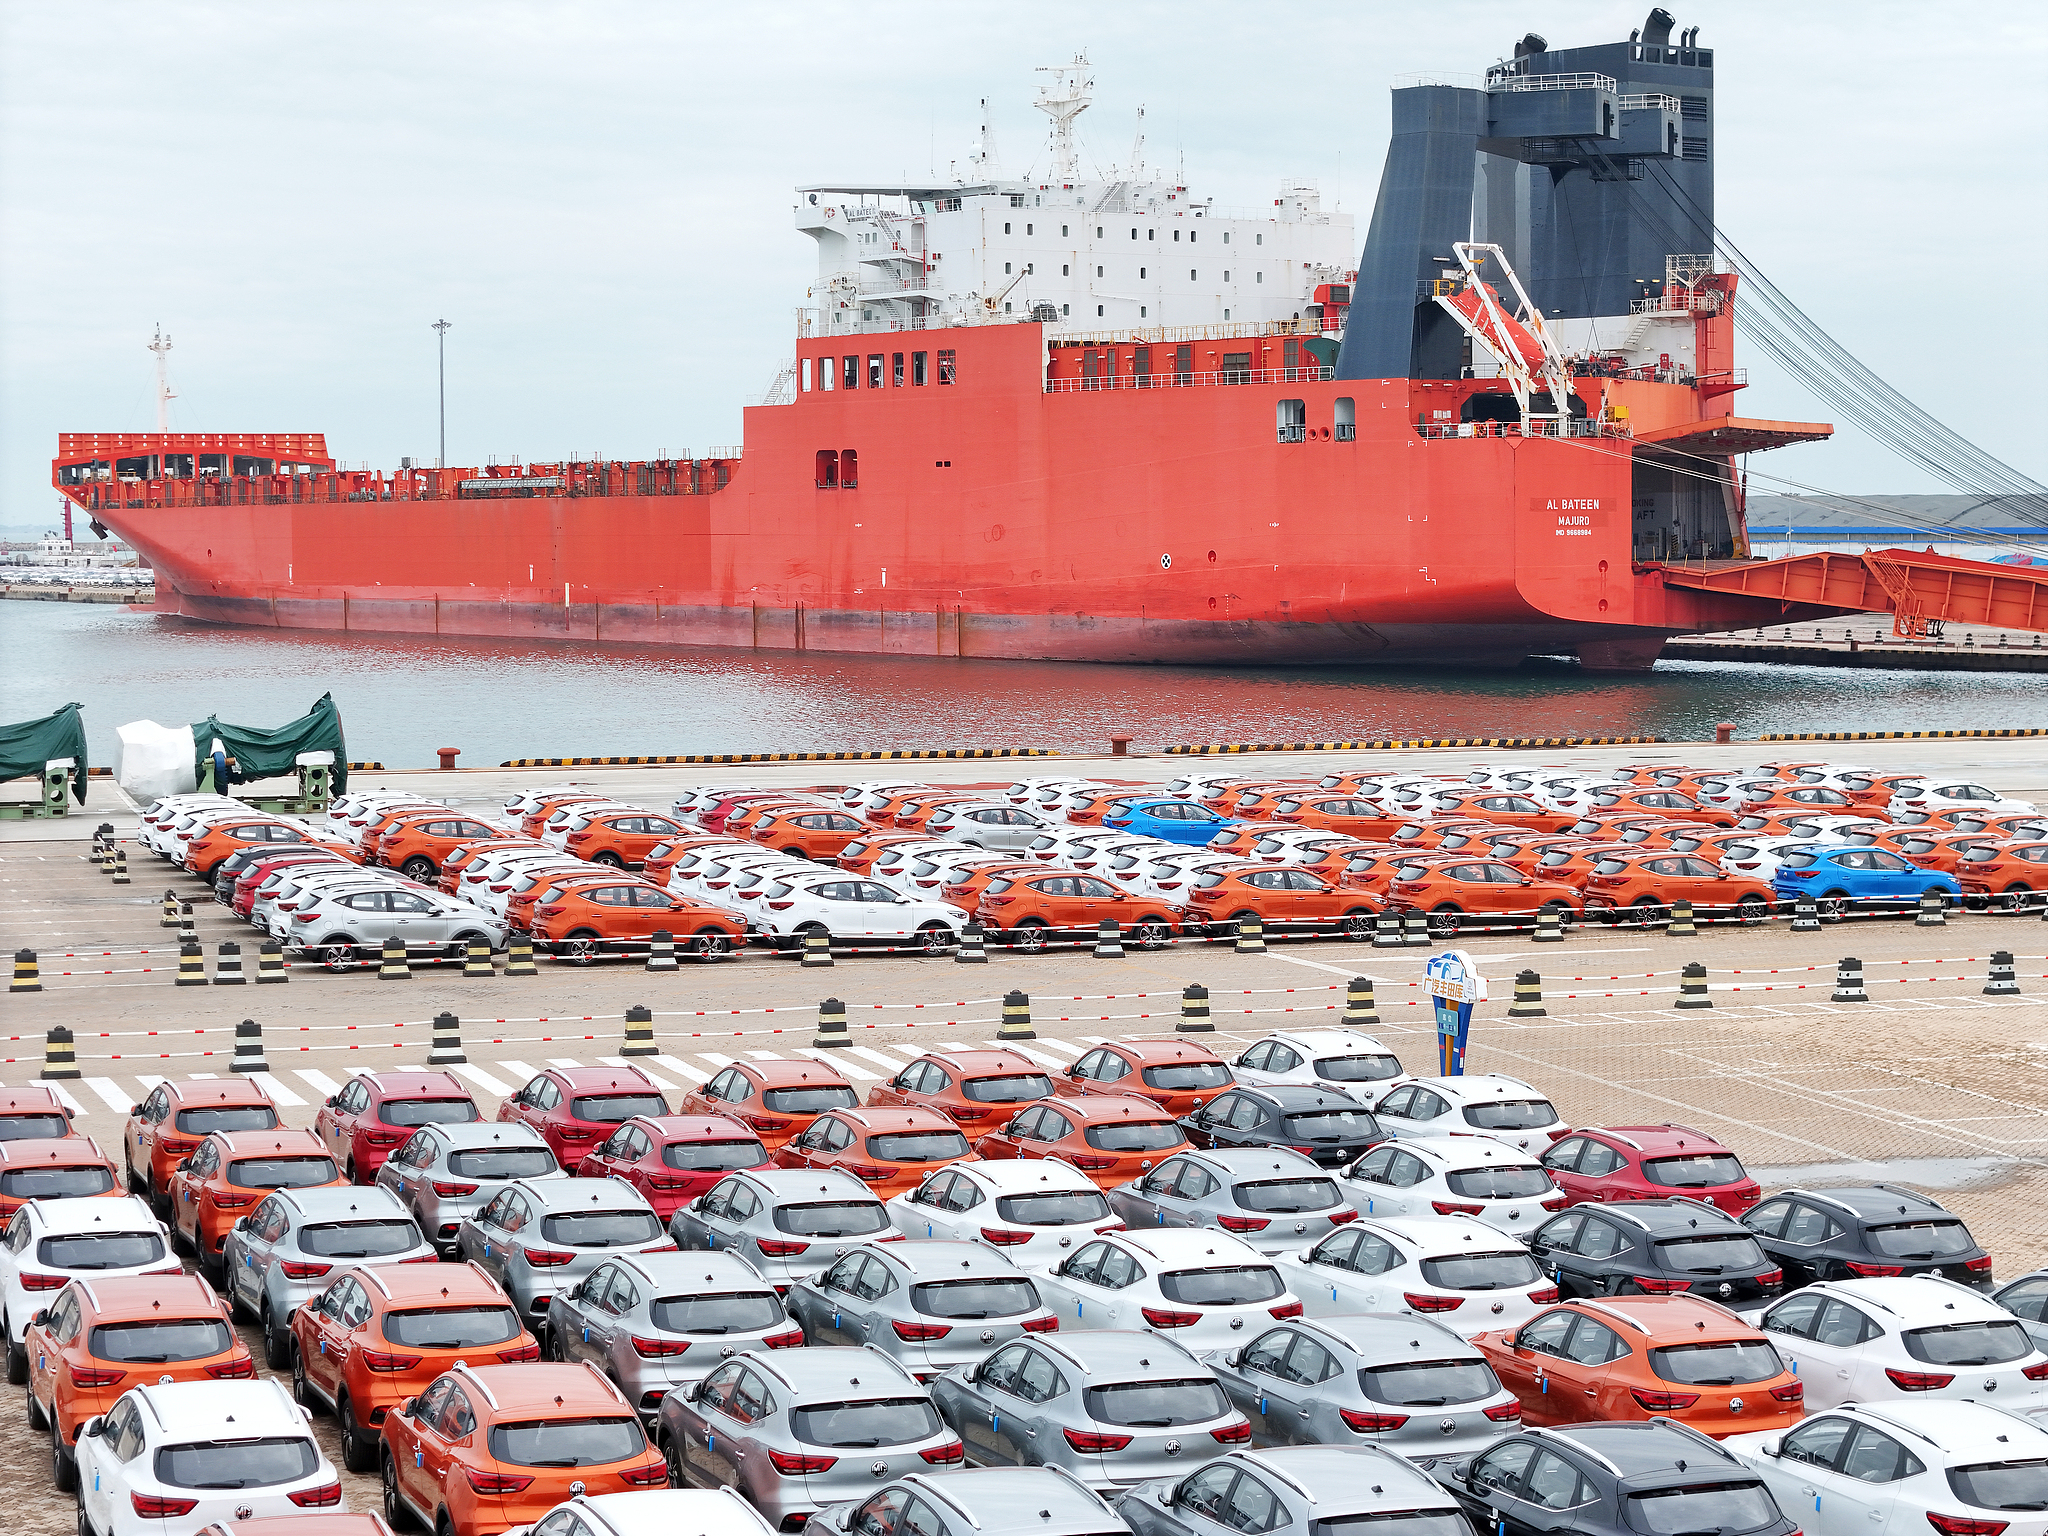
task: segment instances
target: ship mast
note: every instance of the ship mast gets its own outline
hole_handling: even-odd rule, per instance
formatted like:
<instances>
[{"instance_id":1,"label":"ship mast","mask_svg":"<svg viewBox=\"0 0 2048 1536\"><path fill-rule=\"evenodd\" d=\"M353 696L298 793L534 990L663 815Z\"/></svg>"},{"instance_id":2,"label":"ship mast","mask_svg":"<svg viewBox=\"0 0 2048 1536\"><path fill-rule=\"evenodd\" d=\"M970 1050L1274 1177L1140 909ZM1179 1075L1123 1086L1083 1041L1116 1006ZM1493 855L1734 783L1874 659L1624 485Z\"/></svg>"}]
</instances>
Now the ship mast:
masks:
<instances>
[{"instance_id":1,"label":"ship mast","mask_svg":"<svg viewBox=\"0 0 2048 1536\"><path fill-rule=\"evenodd\" d=\"M1052 84L1040 86L1036 107L1052 119L1052 161L1050 177L1054 183L1070 183L1077 178L1077 159L1074 140L1074 121L1091 105L1094 80L1085 52L1080 52L1069 64L1038 67L1037 72L1054 76Z\"/></svg>"},{"instance_id":2,"label":"ship mast","mask_svg":"<svg viewBox=\"0 0 2048 1536\"><path fill-rule=\"evenodd\" d=\"M167 435L169 429L168 416L169 403L175 396L168 384L167 369L167 358L172 346L171 338L163 333L159 324L155 336L147 348L155 355L156 389L156 432Z\"/></svg>"}]
</instances>

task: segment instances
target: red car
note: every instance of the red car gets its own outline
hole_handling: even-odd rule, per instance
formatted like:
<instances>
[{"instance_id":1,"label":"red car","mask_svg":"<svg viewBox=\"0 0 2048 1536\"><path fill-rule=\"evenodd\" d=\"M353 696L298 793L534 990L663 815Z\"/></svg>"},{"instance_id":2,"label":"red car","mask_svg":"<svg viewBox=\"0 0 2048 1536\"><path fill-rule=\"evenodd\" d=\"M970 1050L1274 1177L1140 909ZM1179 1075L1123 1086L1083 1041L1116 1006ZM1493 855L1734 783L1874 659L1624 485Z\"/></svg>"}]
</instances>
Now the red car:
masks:
<instances>
[{"instance_id":1,"label":"red car","mask_svg":"<svg viewBox=\"0 0 2048 1536\"><path fill-rule=\"evenodd\" d=\"M314 1131L352 1182L371 1185L386 1158L421 1125L440 1123L469 1123L482 1118L468 1089L450 1072L431 1070L394 1070L361 1072L326 1099L316 1115Z\"/></svg>"},{"instance_id":2,"label":"red car","mask_svg":"<svg viewBox=\"0 0 2048 1536\"><path fill-rule=\"evenodd\" d=\"M676 1209L703 1194L729 1172L771 1166L771 1157L756 1134L741 1122L724 1115L636 1115L616 1128L610 1137L584 1157L574 1173L585 1178L618 1177L640 1191L666 1226Z\"/></svg>"},{"instance_id":3,"label":"red car","mask_svg":"<svg viewBox=\"0 0 2048 1536\"><path fill-rule=\"evenodd\" d=\"M325 848L303 846L297 850L259 858L244 868L236 877L229 904L236 916L246 919L250 918L257 888L273 873L303 865L321 863L345 865L351 862L340 854Z\"/></svg>"},{"instance_id":4,"label":"red car","mask_svg":"<svg viewBox=\"0 0 2048 1536\"><path fill-rule=\"evenodd\" d=\"M670 1109L657 1087L637 1067L619 1066L549 1068L501 1104L496 1119L527 1124L541 1135L564 1168L577 1167L595 1143L611 1135L619 1125L638 1116L665 1117Z\"/></svg>"},{"instance_id":5,"label":"red car","mask_svg":"<svg viewBox=\"0 0 2048 1536\"><path fill-rule=\"evenodd\" d=\"M1666 1122L1660 1125L1575 1129L1542 1155L1541 1163L1572 1204L1668 1199L1677 1194L1709 1203L1737 1217L1758 1201L1762 1190L1733 1152L1704 1133Z\"/></svg>"}]
</instances>

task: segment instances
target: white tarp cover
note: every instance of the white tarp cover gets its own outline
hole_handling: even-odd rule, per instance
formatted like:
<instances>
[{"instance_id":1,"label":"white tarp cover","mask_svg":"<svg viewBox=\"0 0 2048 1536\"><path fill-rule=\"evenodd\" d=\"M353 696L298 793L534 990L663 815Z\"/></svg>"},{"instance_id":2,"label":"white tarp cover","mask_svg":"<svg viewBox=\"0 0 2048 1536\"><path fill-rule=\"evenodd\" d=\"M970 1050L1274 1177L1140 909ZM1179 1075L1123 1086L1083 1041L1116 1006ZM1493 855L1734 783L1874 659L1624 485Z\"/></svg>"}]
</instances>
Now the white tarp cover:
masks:
<instances>
[{"instance_id":1,"label":"white tarp cover","mask_svg":"<svg viewBox=\"0 0 2048 1536\"><path fill-rule=\"evenodd\" d=\"M131 798L144 805L162 795L189 793L196 789L194 736L190 726L161 726L152 721L141 721L119 726L115 773L118 784Z\"/></svg>"}]
</instances>

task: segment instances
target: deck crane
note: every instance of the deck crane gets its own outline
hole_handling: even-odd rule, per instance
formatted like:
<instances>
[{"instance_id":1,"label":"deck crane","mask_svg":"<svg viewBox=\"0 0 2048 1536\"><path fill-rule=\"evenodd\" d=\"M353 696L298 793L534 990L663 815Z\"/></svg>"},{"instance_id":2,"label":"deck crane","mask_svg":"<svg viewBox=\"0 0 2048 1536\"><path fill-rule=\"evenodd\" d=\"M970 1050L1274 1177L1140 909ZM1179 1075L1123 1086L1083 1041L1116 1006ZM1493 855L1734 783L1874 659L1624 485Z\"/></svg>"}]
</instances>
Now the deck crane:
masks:
<instances>
[{"instance_id":1,"label":"deck crane","mask_svg":"<svg viewBox=\"0 0 2048 1536\"><path fill-rule=\"evenodd\" d=\"M1452 249L1464 274L1462 282L1438 284L1434 300L1499 367L1515 395L1526 429L1546 435L1567 435L1570 404L1569 370L1562 353L1499 245L1457 241ZM1480 266L1493 259L1518 305L1515 315L1507 315L1499 294L1480 277ZM1551 408L1533 410L1539 382Z\"/></svg>"},{"instance_id":2,"label":"deck crane","mask_svg":"<svg viewBox=\"0 0 2048 1536\"><path fill-rule=\"evenodd\" d=\"M997 313L1002 302L1030 270L1028 262L1016 273L993 295L982 300L987 313L993 315Z\"/></svg>"}]
</instances>

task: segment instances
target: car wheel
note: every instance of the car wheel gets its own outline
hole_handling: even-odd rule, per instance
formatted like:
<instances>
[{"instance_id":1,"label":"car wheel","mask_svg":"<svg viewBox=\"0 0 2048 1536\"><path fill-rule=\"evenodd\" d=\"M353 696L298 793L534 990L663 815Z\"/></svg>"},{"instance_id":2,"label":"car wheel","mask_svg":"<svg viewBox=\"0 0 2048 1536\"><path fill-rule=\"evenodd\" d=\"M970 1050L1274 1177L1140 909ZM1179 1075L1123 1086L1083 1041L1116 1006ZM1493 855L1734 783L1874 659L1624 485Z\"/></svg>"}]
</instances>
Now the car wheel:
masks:
<instances>
[{"instance_id":1,"label":"car wheel","mask_svg":"<svg viewBox=\"0 0 2048 1536\"><path fill-rule=\"evenodd\" d=\"M437 1519L435 1529L435 1536L455 1536L455 1531L452 1521L444 1510Z\"/></svg>"},{"instance_id":2,"label":"car wheel","mask_svg":"<svg viewBox=\"0 0 2048 1536\"><path fill-rule=\"evenodd\" d=\"M310 1415L322 1411L323 1406L311 1388L306 1375L303 1351L294 1338L290 1351L290 1373L292 1398Z\"/></svg>"},{"instance_id":3,"label":"car wheel","mask_svg":"<svg viewBox=\"0 0 2048 1536\"><path fill-rule=\"evenodd\" d=\"M1837 890L1826 893L1817 900L1816 905L1818 916L1825 922L1841 922L1847 915L1849 898L1846 892Z\"/></svg>"},{"instance_id":4,"label":"car wheel","mask_svg":"<svg viewBox=\"0 0 2048 1536\"><path fill-rule=\"evenodd\" d=\"M337 973L356 969L369 963L369 952L342 934L328 938L315 947L321 955L321 963L330 971Z\"/></svg>"},{"instance_id":5,"label":"car wheel","mask_svg":"<svg viewBox=\"0 0 2048 1536\"><path fill-rule=\"evenodd\" d=\"M130 1194L148 1196L147 1182L135 1170L132 1161L132 1153L124 1148L124 1165L127 1189Z\"/></svg>"},{"instance_id":6,"label":"car wheel","mask_svg":"<svg viewBox=\"0 0 2048 1536\"><path fill-rule=\"evenodd\" d=\"M1562 926L1569 926L1573 920L1572 908L1564 902L1555 899L1542 903L1538 913L1549 913L1554 915Z\"/></svg>"},{"instance_id":7,"label":"car wheel","mask_svg":"<svg viewBox=\"0 0 2048 1536\"><path fill-rule=\"evenodd\" d=\"M1156 914L1148 914L1139 918L1131 929L1131 941L1134 947L1144 950L1157 950L1167 948L1171 942L1171 925L1168 920Z\"/></svg>"},{"instance_id":8,"label":"car wheel","mask_svg":"<svg viewBox=\"0 0 2048 1536\"><path fill-rule=\"evenodd\" d=\"M688 946L688 952L705 959L717 959L732 954L734 946L733 937L719 929L707 927L694 936Z\"/></svg>"},{"instance_id":9,"label":"car wheel","mask_svg":"<svg viewBox=\"0 0 2048 1536\"><path fill-rule=\"evenodd\" d=\"M51 1442L51 1473L54 1486L58 1492L75 1492L77 1487L77 1467L75 1458L66 1447L60 1424L53 1413L50 1426Z\"/></svg>"},{"instance_id":10,"label":"car wheel","mask_svg":"<svg viewBox=\"0 0 2048 1536\"><path fill-rule=\"evenodd\" d=\"M801 848L793 846L782 850L784 856L789 858L809 860L810 856Z\"/></svg>"},{"instance_id":11,"label":"car wheel","mask_svg":"<svg viewBox=\"0 0 2048 1536\"><path fill-rule=\"evenodd\" d=\"M1011 947L1020 951L1036 953L1044 949L1047 942L1047 933L1044 923L1038 919L1026 919L1011 930Z\"/></svg>"},{"instance_id":12,"label":"car wheel","mask_svg":"<svg viewBox=\"0 0 2048 1536\"><path fill-rule=\"evenodd\" d=\"M42 1431L48 1427L49 1420L34 1392L31 1390L26 1393L25 1407L28 1426L31 1431Z\"/></svg>"},{"instance_id":13,"label":"car wheel","mask_svg":"<svg viewBox=\"0 0 2048 1536\"><path fill-rule=\"evenodd\" d=\"M421 884L431 884L436 878L437 872L433 862L423 856L415 856L405 861L401 868L401 873L407 878Z\"/></svg>"},{"instance_id":14,"label":"car wheel","mask_svg":"<svg viewBox=\"0 0 2048 1536\"><path fill-rule=\"evenodd\" d=\"M2004 910L2015 912L2021 911L2031 905L2032 888L2024 884L2015 884L2008 887L2002 895L2001 905Z\"/></svg>"},{"instance_id":15,"label":"car wheel","mask_svg":"<svg viewBox=\"0 0 2048 1536\"><path fill-rule=\"evenodd\" d=\"M1940 887L1931 887L1921 893L1922 899L1933 897L1939 899L1945 909L1959 900L1955 894Z\"/></svg>"},{"instance_id":16,"label":"car wheel","mask_svg":"<svg viewBox=\"0 0 2048 1536\"><path fill-rule=\"evenodd\" d=\"M1641 897L1631 904L1629 911L1632 918L1644 928L1655 927L1667 921L1669 914L1665 905L1650 897Z\"/></svg>"},{"instance_id":17,"label":"car wheel","mask_svg":"<svg viewBox=\"0 0 2048 1536\"><path fill-rule=\"evenodd\" d=\"M686 1467L682 1457L680 1441L675 1435L664 1435L660 1447L667 1463L669 1487L686 1488L691 1486Z\"/></svg>"},{"instance_id":18,"label":"car wheel","mask_svg":"<svg viewBox=\"0 0 2048 1536\"><path fill-rule=\"evenodd\" d=\"M366 1432L357 1421L351 1400L346 1393L342 1393L337 1404L337 1415L341 1451L345 1466L352 1472L364 1473L375 1470L380 1440L374 1433Z\"/></svg>"},{"instance_id":19,"label":"car wheel","mask_svg":"<svg viewBox=\"0 0 2048 1536\"><path fill-rule=\"evenodd\" d=\"M76 1536L96 1536L81 1498L75 1503L75 1530Z\"/></svg>"},{"instance_id":20,"label":"car wheel","mask_svg":"<svg viewBox=\"0 0 2048 1536\"><path fill-rule=\"evenodd\" d=\"M28 1361L25 1343L16 1343L12 1335L12 1330L10 1325L7 1330L6 1361L6 1377L8 1384L19 1386L27 1383Z\"/></svg>"},{"instance_id":21,"label":"car wheel","mask_svg":"<svg viewBox=\"0 0 2048 1536\"><path fill-rule=\"evenodd\" d=\"M399 1494L396 1464L388 1446L383 1451L380 1459L385 1523L395 1532L410 1530L416 1528L416 1520Z\"/></svg>"},{"instance_id":22,"label":"car wheel","mask_svg":"<svg viewBox=\"0 0 2048 1536\"><path fill-rule=\"evenodd\" d=\"M1342 936L1357 940L1370 939L1374 930L1374 915L1368 908L1356 908L1346 913L1340 921L1338 930Z\"/></svg>"},{"instance_id":23,"label":"car wheel","mask_svg":"<svg viewBox=\"0 0 2048 1536\"><path fill-rule=\"evenodd\" d=\"M1445 904L1433 910L1428 917L1428 929L1432 939L1445 939L1457 936L1462 929L1464 914L1455 905Z\"/></svg>"},{"instance_id":24,"label":"car wheel","mask_svg":"<svg viewBox=\"0 0 2048 1536\"><path fill-rule=\"evenodd\" d=\"M267 1298L262 1307L259 1322L263 1335L264 1356L266 1365L273 1370L282 1370L289 1364L292 1335L278 1327Z\"/></svg>"},{"instance_id":25,"label":"car wheel","mask_svg":"<svg viewBox=\"0 0 2048 1536\"><path fill-rule=\"evenodd\" d=\"M1767 898L1752 894L1740 898L1736 904L1736 913L1738 921L1746 926L1767 922L1770 911L1770 904Z\"/></svg>"},{"instance_id":26,"label":"car wheel","mask_svg":"<svg viewBox=\"0 0 2048 1536\"><path fill-rule=\"evenodd\" d=\"M582 929L570 934L557 949L557 956L579 966L589 966L598 956L598 936L592 930Z\"/></svg>"},{"instance_id":27,"label":"car wheel","mask_svg":"<svg viewBox=\"0 0 2048 1536\"><path fill-rule=\"evenodd\" d=\"M616 852L605 850L593 855L591 862L612 868L621 869L625 868L623 859Z\"/></svg>"},{"instance_id":28,"label":"car wheel","mask_svg":"<svg viewBox=\"0 0 2048 1536\"><path fill-rule=\"evenodd\" d=\"M952 929L943 923L929 923L918 930L919 949L926 955L937 955L946 953L955 947L957 941Z\"/></svg>"}]
</instances>

